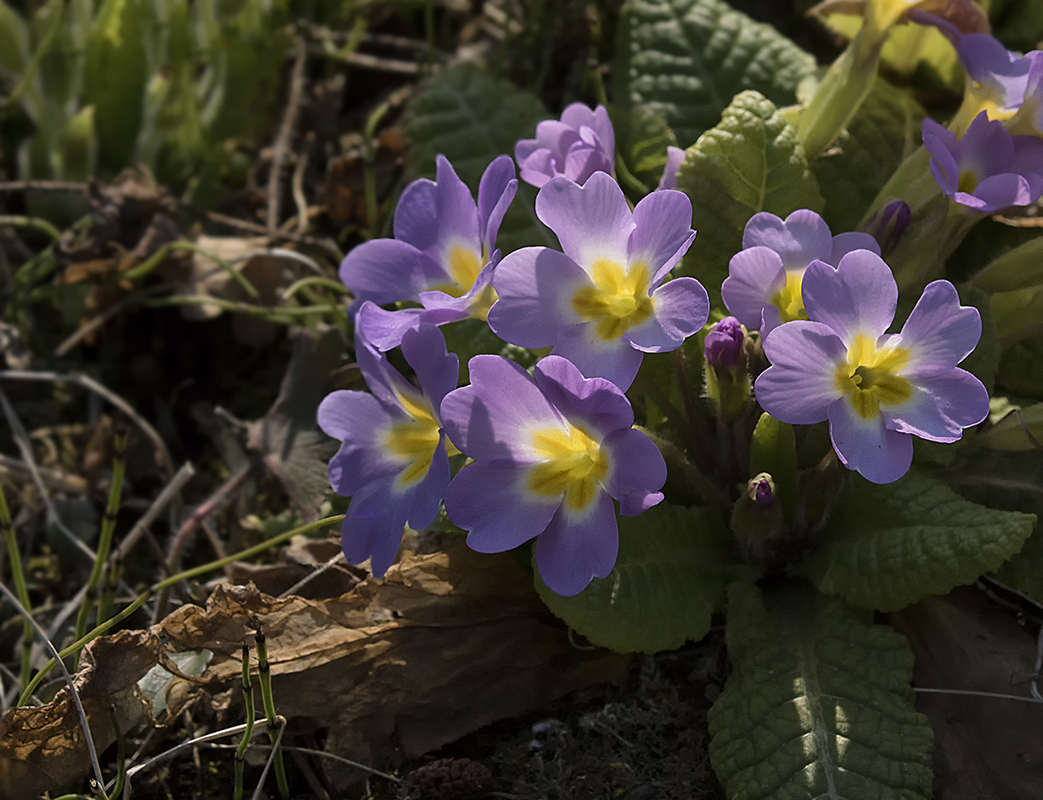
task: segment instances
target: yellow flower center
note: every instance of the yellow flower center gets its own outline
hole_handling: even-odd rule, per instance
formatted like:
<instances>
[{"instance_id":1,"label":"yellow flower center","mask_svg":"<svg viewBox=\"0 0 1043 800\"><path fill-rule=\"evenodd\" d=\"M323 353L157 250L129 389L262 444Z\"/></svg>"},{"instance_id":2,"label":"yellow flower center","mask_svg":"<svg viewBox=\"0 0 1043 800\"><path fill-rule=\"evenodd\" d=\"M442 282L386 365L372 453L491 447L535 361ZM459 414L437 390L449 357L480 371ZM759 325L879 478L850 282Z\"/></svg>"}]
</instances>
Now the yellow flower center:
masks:
<instances>
[{"instance_id":1,"label":"yellow flower center","mask_svg":"<svg viewBox=\"0 0 1043 800\"><path fill-rule=\"evenodd\" d=\"M653 301L649 294L650 279L647 265L640 262L633 265L627 270L618 263L608 259L596 259L591 266L593 286L585 286L576 291L572 299L572 307L580 317L595 323L595 330L599 338L605 341L617 340L630 329L645 322L653 314Z\"/></svg>"},{"instance_id":2,"label":"yellow flower center","mask_svg":"<svg viewBox=\"0 0 1043 800\"><path fill-rule=\"evenodd\" d=\"M602 451L600 445L579 427L568 424L568 432L555 428L540 429L533 433L533 444L535 449L545 460L532 468L528 481L529 488L534 494L548 496L559 496L563 494L570 509L578 511L586 508L595 498L600 484L608 473L609 461L607 454Z\"/></svg>"},{"instance_id":3,"label":"yellow flower center","mask_svg":"<svg viewBox=\"0 0 1043 800\"><path fill-rule=\"evenodd\" d=\"M803 271L787 271L785 286L772 296L771 303L779 309L782 322L787 322L795 320L807 320L808 316L805 310L802 297L802 287Z\"/></svg>"},{"instance_id":4,"label":"yellow flower center","mask_svg":"<svg viewBox=\"0 0 1043 800\"><path fill-rule=\"evenodd\" d=\"M898 373L909 364L910 350L900 347L888 347L877 349L875 342L864 334L859 334L849 347L846 362L837 367L834 374L835 388L846 396L860 418L869 420L879 415L880 405L893 406L907 402L913 396L910 381Z\"/></svg>"},{"instance_id":5,"label":"yellow flower center","mask_svg":"<svg viewBox=\"0 0 1043 800\"><path fill-rule=\"evenodd\" d=\"M442 291L453 297L460 297L465 294L472 288L483 265L488 262L488 254L483 247L481 257L473 250L461 245L455 245L449 249L447 256L447 268L453 282L433 287L435 290ZM485 320L491 306L497 299L497 294L490 283L480 294L471 307L471 316Z\"/></svg>"},{"instance_id":6,"label":"yellow flower center","mask_svg":"<svg viewBox=\"0 0 1043 800\"><path fill-rule=\"evenodd\" d=\"M440 439L440 426L435 418L430 404L426 399L399 393L397 398L410 419L395 423L386 431L384 443L387 452L406 465L396 480L398 490L405 490L422 480L429 470ZM446 439L447 452L452 455L460 452Z\"/></svg>"}]
</instances>

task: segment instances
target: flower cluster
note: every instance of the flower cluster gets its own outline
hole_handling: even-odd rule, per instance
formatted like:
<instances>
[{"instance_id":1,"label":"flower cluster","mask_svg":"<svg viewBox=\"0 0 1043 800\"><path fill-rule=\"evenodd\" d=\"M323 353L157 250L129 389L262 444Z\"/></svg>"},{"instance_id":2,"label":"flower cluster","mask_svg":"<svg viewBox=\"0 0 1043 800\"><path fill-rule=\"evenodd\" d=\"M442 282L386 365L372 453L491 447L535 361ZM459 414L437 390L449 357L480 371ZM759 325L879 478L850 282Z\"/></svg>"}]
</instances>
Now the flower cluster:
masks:
<instances>
[{"instance_id":1,"label":"flower cluster","mask_svg":"<svg viewBox=\"0 0 1043 800\"><path fill-rule=\"evenodd\" d=\"M370 392L335 391L322 402L318 425L343 444L329 466L331 486L351 499L343 529L343 552L353 564L369 559L374 575L382 576L392 563L405 529L430 526L441 507L477 552L507 551L535 539L535 563L547 587L570 596L613 571L618 551L617 515L636 516L663 500L668 468L659 446L637 426L628 392L672 419L679 431L694 429L672 405L671 387L635 381L646 354L675 352L688 339L704 331L704 397L685 397L685 410L702 402L720 425L748 431L749 416L763 411L785 424L826 423L839 461L877 483L895 481L910 468L913 436L952 443L988 413L988 396L979 380L957 366L977 344L982 325L977 310L961 306L955 288L944 280L930 284L898 334L887 334L897 310L898 289L875 237L862 231L834 234L820 214L801 208L783 219L765 211L751 216L720 292L731 315L708 327L710 296L694 276L670 277L695 240L691 199L673 187L685 151L671 147L660 186L632 205L614 177L614 132L606 109L573 104L514 149L521 179L539 187L534 213L557 237L560 247L530 246L500 256L496 234L518 187L514 163L505 155L493 161L482 176L476 200L445 157L438 157L436 180L417 180L404 191L394 217L394 238L359 244L344 260L339 274L355 297L356 357ZM1043 141L1012 136L983 113L961 139L929 121L924 129L932 170L945 192L979 212L1033 200L1043 191ZM458 387L459 359L448 351L440 326L470 318L479 320L515 350L550 350L529 371L500 352L479 353L467 363L468 383ZM770 474L733 476L720 466L725 484L750 487L736 502L756 509L772 532L783 525L777 487ZM874 224L895 241L909 222L909 205L896 200ZM416 378L415 385L392 366L387 353L397 347Z\"/></svg>"}]
</instances>

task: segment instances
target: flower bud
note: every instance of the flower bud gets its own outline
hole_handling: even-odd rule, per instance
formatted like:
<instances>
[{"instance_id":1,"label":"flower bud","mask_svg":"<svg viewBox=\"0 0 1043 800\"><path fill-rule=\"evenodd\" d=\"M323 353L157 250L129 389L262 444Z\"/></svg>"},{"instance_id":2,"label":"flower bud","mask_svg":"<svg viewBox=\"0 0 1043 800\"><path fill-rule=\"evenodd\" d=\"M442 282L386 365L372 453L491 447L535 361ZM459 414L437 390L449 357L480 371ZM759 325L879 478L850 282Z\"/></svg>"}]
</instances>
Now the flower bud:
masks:
<instances>
[{"instance_id":1,"label":"flower bud","mask_svg":"<svg viewBox=\"0 0 1043 800\"><path fill-rule=\"evenodd\" d=\"M903 200L894 200L885 207L875 212L869 220L866 226L867 231L877 240L881 249L881 255L885 257L895 249L911 220L911 210L908 204Z\"/></svg>"},{"instance_id":2,"label":"flower bud","mask_svg":"<svg viewBox=\"0 0 1043 800\"><path fill-rule=\"evenodd\" d=\"M761 549L755 544L774 537L780 534L783 528L783 520L780 506L775 491L775 484L770 474L762 472L748 482L746 491L741 494L734 506L731 520L733 531L741 542L757 551Z\"/></svg>"},{"instance_id":3,"label":"flower bud","mask_svg":"<svg viewBox=\"0 0 1043 800\"><path fill-rule=\"evenodd\" d=\"M727 422L733 422L741 418L747 410L750 394L749 358L747 351L747 330L735 317L725 317L705 336L704 351L704 370L707 395L720 417Z\"/></svg>"},{"instance_id":4,"label":"flower bud","mask_svg":"<svg viewBox=\"0 0 1043 800\"><path fill-rule=\"evenodd\" d=\"M733 369L738 366L742 357L746 333L744 328L735 317L728 316L721 320L706 336L704 348L704 354L708 363L716 369Z\"/></svg>"}]
</instances>

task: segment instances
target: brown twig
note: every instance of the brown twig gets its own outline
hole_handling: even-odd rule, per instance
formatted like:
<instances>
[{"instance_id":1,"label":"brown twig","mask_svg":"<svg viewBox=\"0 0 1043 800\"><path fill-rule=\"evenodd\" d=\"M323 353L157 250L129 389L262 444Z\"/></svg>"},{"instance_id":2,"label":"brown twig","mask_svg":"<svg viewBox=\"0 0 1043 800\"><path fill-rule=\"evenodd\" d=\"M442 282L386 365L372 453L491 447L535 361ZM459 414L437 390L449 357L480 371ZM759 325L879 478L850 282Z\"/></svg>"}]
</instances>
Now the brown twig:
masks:
<instances>
[{"instance_id":1,"label":"brown twig","mask_svg":"<svg viewBox=\"0 0 1043 800\"><path fill-rule=\"evenodd\" d=\"M281 198L280 193L281 175L300 108L300 103L304 85L304 69L307 57L307 50L304 37L299 34L297 42L297 53L291 77L290 93L281 126L275 142L268 184L268 196L267 229L269 233L275 232L279 226Z\"/></svg>"}]
</instances>

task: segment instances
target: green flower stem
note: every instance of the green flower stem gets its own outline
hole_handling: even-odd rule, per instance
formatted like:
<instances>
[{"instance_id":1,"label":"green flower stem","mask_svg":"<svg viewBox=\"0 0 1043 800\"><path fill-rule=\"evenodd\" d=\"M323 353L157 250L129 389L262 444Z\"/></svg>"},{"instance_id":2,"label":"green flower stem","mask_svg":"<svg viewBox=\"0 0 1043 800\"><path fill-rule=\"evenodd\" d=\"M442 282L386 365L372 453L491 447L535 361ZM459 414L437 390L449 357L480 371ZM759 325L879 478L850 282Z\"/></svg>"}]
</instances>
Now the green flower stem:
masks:
<instances>
[{"instance_id":1,"label":"green flower stem","mask_svg":"<svg viewBox=\"0 0 1043 800\"><path fill-rule=\"evenodd\" d=\"M33 87L36 76L44 60L47 56L55 40L57 34L62 28L65 16L65 9L66 3L62 0L51 0L53 18L37 47L19 83L6 98L0 100L0 109L13 105L19 101L23 95Z\"/></svg>"},{"instance_id":2,"label":"green flower stem","mask_svg":"<svg viewBox=\"0 0 1043 800\"><path fill-rule=\"evenodd\" d=\"M946 261L974 225L982 219L983 215L971 213L942 194L937 203L924 216L910 224L897 246L888 256L887 261L893 272L900 291L918 291L928 283L943 276Z\"/></svg>"},{"instance_id":3,"label":"green flower stem","mask_svg":"<svg viewBox=\"0 0 1043 800\"><path fill-rule=\"evenodd\" d=\"M31 608L27 590L27 586L16 537L2 485L0 483L0 526L7 549L17 596L23 607L28 610ZM23 646L20 677L21 686L26 686L30 678L31 666L31 649L34 639L34 631L29 621L25 620L23 624Z\"/></svg>"},{"instance_id":4,"label":"green flower stem","mask_svg":"<svg viewBox=\"0 0 1043 800\"><path fill-rule=\"evenodd\" d=\"M281 728L285 721L281 721L275 711L274 698L271 685L271 670L268 658L266 638L259 624L255 635L258 657L259 680L262 700L268 726L269 737L274 749L273 758L274 767L278 789L281 797L285 799L290 797L281 750L279 748L279 741L281 737Z\"/></svg>"},{"instance_id":5,"label":"green flower stem","mask_svg":"<svg viewBox=\"0 0 1043 800\"><path fill-rule=\"evenodd\" d=\"M105 633L144 605L154 593L170 587L180 582L221 568L236 561L249 559L283 543L287 542L295 536L305 534L323 527L334 525L343 521L346 515L336 515L315 521L283 533L255 546L210 563L170 576L143 593L127 607L60 652L59 657L63 659L78 652L93 639ZM23 692L19 699L18 705L26 705L29 699L50 671L57 665L53 658L40 670Z\"/></svg>"},{"instance_id":6,"label":"green flower stem","mask_svg":"<svg viewBox=\"0 0 1043 800\"><path fill-rule=\"evenodd\" d=\"M56 241L61 238L61 232L47 220L41 218L18 215L0 215L0 225L8 225L33 229L41 232L47 235Z\"/></svg>"},{"instance_id":7,"label":"green flower stem","mask_svg":"<svg viewBox=\"0 0 1043 800\"><path fill-rule=\"evenodd\" d=\"M139 280L154 271L169 255L171 251L187 251L201 255L211 260L239 284L249 297L256 299L260 297L259 292L247 278L229 262L216 254L191 242L181 241L168 244L161 248L143 263L123 273L120 277L132 281Z\"/></svg>"},{"instance_id":8,"label":"green flower stem","mask_svg":"<svg viewBox=\"0 0 1043 800\"><path fill-rule=\"evenodd\" d=\"M87 624L93 601L99 589L110 551L121 498L126 462L127 432L125 425L121 424L114 436L113 472L108 503L103 520L96 555L88 583L88 588L81 605L76 625L76 640L81 638L87 633ZM105 622L99 613L98 623Z\"/></svg>"},{"instance_id":9,"label":"green flower stem","mask_svg":"<svg viewBox=\"0 0 1043 800\"><path fill-rule=\"evenodd\" d=\"M820 154L840 135L870 92L877 75L881 51L885 37L868 18L845 51L831 66L801 116L797 128L797 136L809 160Z\"/></svg>"},{"instance_id":10,"label":"green flower stem","mask_svg":"<svg viewBox=\"0 0 1043 800\"><path fill-rule=\"evenodd\" d=\"M971 283L986 292L991 293L1013 291L1043 284L1043 236L1039 236L1005 253L990 263L972 278Z\"/></svg>"},{"instance_id":11,"label":"green flower stem","mask_svg":"<svg viewBox=\"0 0 1043 800\"><path fill-rule=\"evenodd\" d=\"M250 655L248 646L245 642L242 646L242 683L246 713L246 725L243 737L236 751L234 763L235 769L234 800L242 800L245 763L245 757L253 732L256 714L254 705L253 688L250 672Z\"/></svg>"},{"instance_id":12,"label":"green flower stem","mask_svg":"<svg viewBox=\"0 0 1043 800\"><path fill-rule=\"evenodd\" d=\"M874 215L894 200L903 200L909 205L912 223L921 218L944 196L942 191L930 170L930 155L924 146L920 146L901 163L881 190L867 211L859 225L859 230L866 231L867 226Z\"/></svg>"},{"instance_id":13,"label":"green flower stem","mask_svg":"<svg viewBox=\"0 0 1043 800\"><path fill-rule=\"evenodd\" d=\"M298 324L296 318L313 314L323 314L336 313L339 308L335 305L327 305L296 307L265 307L201 295L176 295L145 302L143 305L151 307L190 305L212 305L229 312L240 313L261 318L271 322L282 324Z\"/></svg>"},{"instance_id":14,"label":"green flower stem","mask_svg":"<svg viewBox=\"0 0 1043 800\"><path fill-rule=\"evenodd\" d=\"M285 301L294 296L297 292L306 287L313 286L321 286L331 290L338 294L346 295L351 293L342 282L328 278L316 276L311 276L300 279L293 283L282 292L282 299Z\"/></svg>"},{"instance_id":15,"label":"green flower stem","mask_svg":"<svg viewBox=\"0 0 1043 800\"><path fill-rule=\"evenodd\" d=\"M123 572L123 561L117 557L106 572L101 588L97 614L97 622L102 623L112 615L119 585Z\"/></svg>"}]
</instances>

